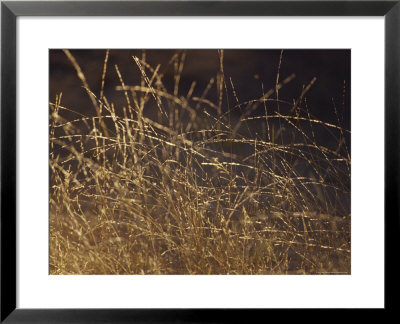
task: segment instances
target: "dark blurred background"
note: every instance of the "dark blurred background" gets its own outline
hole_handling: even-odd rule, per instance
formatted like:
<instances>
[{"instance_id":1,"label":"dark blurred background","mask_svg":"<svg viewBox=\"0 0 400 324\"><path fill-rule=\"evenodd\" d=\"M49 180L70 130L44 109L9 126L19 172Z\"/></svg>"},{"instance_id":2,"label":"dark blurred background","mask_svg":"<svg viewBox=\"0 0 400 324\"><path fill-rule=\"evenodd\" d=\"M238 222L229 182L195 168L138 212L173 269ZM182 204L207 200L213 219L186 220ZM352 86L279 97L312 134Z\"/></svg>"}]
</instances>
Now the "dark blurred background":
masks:
<instances>
[{"instance_id":1,"label":"dark blurred background","mask_svg":"<svg viewBox=\"0 0 400 324\"><path fill-rule=\"evenodd\" d=\"M337 124L337 120L333 106L334 102L343 121L343 127L350 130L350 74L351 54L350 50L283 50L282 60L280 68L280 82L293 73L297 76L279 91L279 98L289 101L298 99L304 86L308 85L315 76L316 81L306 95L308 107L312 114L323 121ZM275 87L280 58L281 50L224 50L224 72L227 80L232 79L240 102L260 98L262 94L262 83L265 92ZM50 50L49 54L50 72L50 102L54 102L57 93L63 92L62 105L77 111L85 115L91 115L95 113L88 96L83 88L74 68L62 50ZM186 95L193 81L197 81L193 96L200 96L211 78L215 78L219 69L219 58L217 50L186 50L186 58L179 87L179 96ZM121 92L115 91L115 87L121 85L114 66L118 65L126 85L137 85L140 81L141 74L131 56L142 57L143 50L111 50L109 57L105 82L105 95L110 102L114 102L116 107L127 104ZM70 50L80 66L92 91L98 96L100 92L103 64L106 50ZM160 71L165 74L163 80L169 92L173 92L174 76L173 64L168 64L173 56L183 50L146 50L146 61L153 67L161 64ZM206 97L214 103L217 99L217 91L215 84ZM283 105L280 109L286 109Z\"/></svg>"}]
</instances>

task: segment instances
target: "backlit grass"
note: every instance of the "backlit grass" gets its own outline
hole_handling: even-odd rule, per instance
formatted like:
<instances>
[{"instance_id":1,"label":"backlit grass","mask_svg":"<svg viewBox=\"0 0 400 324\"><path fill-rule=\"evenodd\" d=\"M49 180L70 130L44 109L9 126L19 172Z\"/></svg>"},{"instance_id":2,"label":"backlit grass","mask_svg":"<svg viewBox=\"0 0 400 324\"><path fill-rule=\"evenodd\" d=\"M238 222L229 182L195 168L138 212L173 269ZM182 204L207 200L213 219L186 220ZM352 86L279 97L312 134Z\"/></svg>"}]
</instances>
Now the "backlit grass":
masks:
<instances>
[{"instance_id":1,"label":"backlit grass","mask_svg":"<svg viewBox=\"0 0 400 324\"><path fill-rule=\"evenodd\" d=\"M318 80L312 79L297 96L297 100L281 98L278 91L294 79L296 75L278 76L271 89L260 87L260 96L244 103L240 101L240 89L236 89L235 81L224 73L224 51L216 52L220 67L200 96L194 96L195 80L187 93L180 92L180 77L184 68L185 52L179 51L171 59L168 68L173 72L174 84L172 89L164 85L164 66L149 66L144 57L132 57L132 65L140 76L139 84L124 84L124 70L108 65L109 51L105 52L100 93L92 92L78 63L69 51L65 50L66 57L77 72L77 78L91 100L93 114L82 114L80 107L63 107L63 98L74 93L61 93L51 100L49 119L50 149L50 274L229 274L350 273L350 155L347 140L351 133L342 127L340 114L334 102L331 107L337 117L337 123L325 122L311 115L307 102L307 93ZM125 104L118 107L104 95L106 74L111 74L120 81L114 90L124 98ZM329 142L318 140L329 137Z\"/></svg>"}]
</instances>

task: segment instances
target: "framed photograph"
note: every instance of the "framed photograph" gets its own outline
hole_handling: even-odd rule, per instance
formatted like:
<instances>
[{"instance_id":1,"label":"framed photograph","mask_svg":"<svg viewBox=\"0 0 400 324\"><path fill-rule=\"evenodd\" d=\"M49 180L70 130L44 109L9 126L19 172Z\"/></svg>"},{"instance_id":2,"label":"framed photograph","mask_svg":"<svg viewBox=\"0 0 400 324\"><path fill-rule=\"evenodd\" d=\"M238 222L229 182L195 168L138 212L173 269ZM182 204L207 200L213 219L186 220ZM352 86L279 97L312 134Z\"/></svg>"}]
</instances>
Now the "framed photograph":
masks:
<instances>
[{"instance_id":1,"label":"framed photograph","mask_svg":"<svg viewBox=\"0 0 400 324\"><path fill-rule=\"evenodd\" d=\"M7 323L32 322L116 322L236 322L240 316L261 316L271 309L359 308L392 309L394 302L390 297L398 282L394 274L392 250L399 233L398 193L400 9L399 1L66 1L1 1L1 320Z\"/></svg>"}]
</instances>

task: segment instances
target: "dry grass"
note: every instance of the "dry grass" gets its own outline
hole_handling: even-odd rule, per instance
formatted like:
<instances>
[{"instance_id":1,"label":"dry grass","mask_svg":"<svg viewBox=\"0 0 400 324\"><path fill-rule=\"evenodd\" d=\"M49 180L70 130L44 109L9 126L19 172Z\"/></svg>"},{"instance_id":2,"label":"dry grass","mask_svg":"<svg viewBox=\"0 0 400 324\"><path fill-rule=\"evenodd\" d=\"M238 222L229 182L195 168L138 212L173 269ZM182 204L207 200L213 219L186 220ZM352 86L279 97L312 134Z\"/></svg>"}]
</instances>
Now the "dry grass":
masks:
<instances>
[{"instance_id":1,"label":"dry grass","mask_svg":"<svg viewBox=\"0 0 400 324\"><path fill-rule=\"evenodd\" d=\"M108 51L105 57L101 91L96 95L90 90L84 75L71 53L65 51L93 105L93 116L86 116L63 105L60 93L50 107L50 274L231 274L350 273L350 156L345 139L350 133L341 127L339 115L337 124L333 125L314 118L307 107L306 95L315 80L305 87L293 103L279 97L279 90L296 76L277 77L275 87L250 102L240 102L232 79L225 76L223 68L223 51L219 51L220 69L200 98L192 95L195 83L186 95L179 94L179 80L183 69L184 53L178 53L170 62L174 73L175 87L170 92L165 88L160 67L150 67L143 58L133 57L132 64L137 66L142 81L136 85L125 85L122 70L108 66ZM114 90L125 96L126 106L116 108L104 95L106 73L115 73L121 84ZM317 141L322 132L335 140L336 148L321 144ZM283 115L275 108L289 106L291 113ZM218 92L214 103L207 97L210 90Z\"/></svg>"}]
</instances>

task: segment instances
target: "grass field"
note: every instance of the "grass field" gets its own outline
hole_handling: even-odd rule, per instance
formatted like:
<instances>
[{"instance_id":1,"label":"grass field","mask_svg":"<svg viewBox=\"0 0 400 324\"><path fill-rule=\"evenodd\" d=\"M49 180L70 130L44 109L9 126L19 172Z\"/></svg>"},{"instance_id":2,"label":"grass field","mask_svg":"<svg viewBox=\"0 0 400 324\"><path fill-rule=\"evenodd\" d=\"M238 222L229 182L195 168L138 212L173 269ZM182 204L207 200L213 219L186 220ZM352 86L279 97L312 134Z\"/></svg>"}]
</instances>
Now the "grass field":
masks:
<instances>
[{"instance_id":1,"label":"grass field","mask_svg":"<svg viewBox=\"0 0 400 324\"><path fill-rule=\"evenodd\" d=\"M224 50L215 51L220 67L199 96L195 96L196 79L185 93L180 89L180 79L185 66L185 51L177 51L166 66L148 64L145 55L132 57L132 65L140 77L138 84L125 84L124 79L125 71L108 63L110 51L105 51L99 92L92 91L78 62L70 51L64 50L65 58L75 70L76 76L91 102L90 113L83 113L80 107L65 107L62 99L75 93L60 93L50 100L49 124L50 142L50 274L295 274L350 273L350 131L342 127L342 110L351 108L332 102L331 107L337 122L325 121L313 116L306 97L318 79L311 79L296 95L296 99L280 97L280 91L297 77L293 74L279 75L283 52L279 61L276 81L270 88L260 84L260 95L252 100L240 101L240 89L236 89L235 81L224 72ZM119 85L112 90L125 101L118 107L105 96L106 78L109 73L118 79ZM166 71L172 75L173 86L165 86Z\"/></svg>"}]
</instances>

